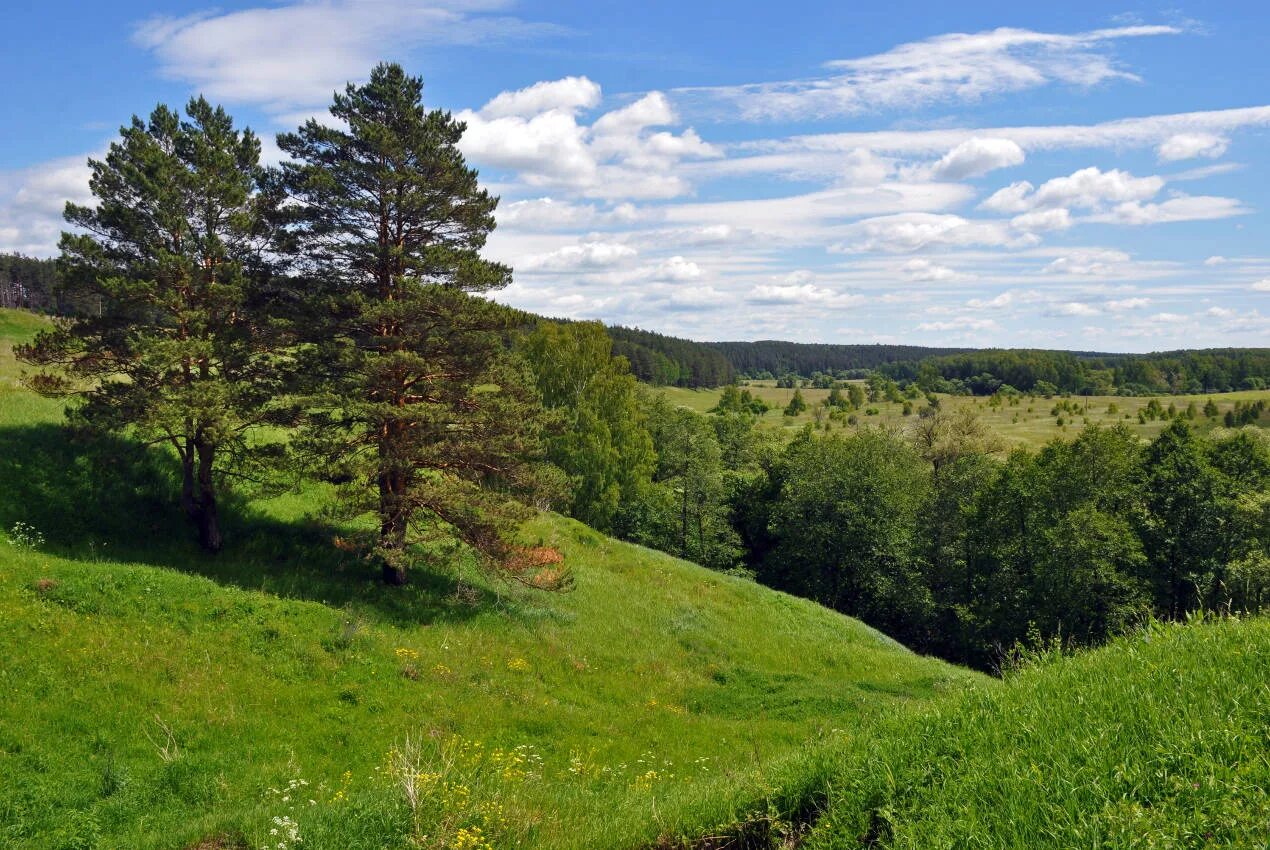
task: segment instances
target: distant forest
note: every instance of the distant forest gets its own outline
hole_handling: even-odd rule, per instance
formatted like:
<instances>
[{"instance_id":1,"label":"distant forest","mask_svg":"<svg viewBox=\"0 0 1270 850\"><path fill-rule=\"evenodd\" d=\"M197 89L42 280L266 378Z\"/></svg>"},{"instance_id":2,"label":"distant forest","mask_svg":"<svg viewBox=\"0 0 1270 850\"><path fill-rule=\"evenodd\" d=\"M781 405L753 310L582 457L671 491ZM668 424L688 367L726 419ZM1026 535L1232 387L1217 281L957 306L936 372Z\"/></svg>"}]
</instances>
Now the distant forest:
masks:
<instances>
[{"instance_id":1,"label":"distant forest","mask_svg":"<svg viewBox=\"0 0 1270 850\"><path fill-rule=\"evenodd\" d=\"M739 373L752 377L766 376L777 377L793 373L807 378L817 372L833 374L856 370L875 370L887 364L919 361L926 358L974 351L967 348L943 348L906 345L862 344L852 345L795 343L782 341L765 340L753 342L726 342L704 343L709 347L722 353Z\"/></svg>"},{"instance_id":2,"label":"distant forest","mask_svg":"<svg viewBox=\"0 0 1270 850\"><path fill-rule=\"evenodd\" d=\"M715 387L732 383L735 379L738 370L725 354L710 345L638 329L612 326L607 329L613 343L614 354L626 357L630 364L632 373L641 381L655 385L665 385L687 387Z\"/></svg>"},{"instance_id":3,"label":"distant forest","mask_svg":"<svg viewBox=\"0 0 1270 850\"><path fill-rule=\"evenodd\" d=\"M741 377L756 378L794 376L809 379L818 374L836 377L859 377L875 371L900 383L914 382L924 390L960 394L989 395L1002 390L1049 393L1151 395L1260 389L1270 386L1270 348L1232 348L1133 354L1015 349L972 349L873 344L843 345L774 341L702 343L639 329L613 326L607 328L616 354L626 357L636 378L648 384L696 388L726 385ZM57 295L55 261L0 253L0 307L17 307L58 315L85 314L100 306Z\"/></svg>"}]
</instances>

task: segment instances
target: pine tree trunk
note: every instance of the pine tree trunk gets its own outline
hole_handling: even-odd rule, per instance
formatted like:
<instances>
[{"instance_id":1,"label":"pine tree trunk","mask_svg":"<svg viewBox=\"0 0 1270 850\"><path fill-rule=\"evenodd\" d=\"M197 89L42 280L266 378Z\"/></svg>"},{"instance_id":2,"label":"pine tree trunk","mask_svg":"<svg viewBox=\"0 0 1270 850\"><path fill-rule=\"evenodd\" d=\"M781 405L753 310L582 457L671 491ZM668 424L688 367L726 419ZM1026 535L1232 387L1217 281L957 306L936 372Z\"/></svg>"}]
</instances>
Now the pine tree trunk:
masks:
<instances>
[{"instance_id":1,"label":"pine tree trunk","mask_svg":"<svg viewBox=\"0 0 1270 850\"><path fill-rule=\"evenodd\" d=\"M194 455L192 449L188 448L180 451L180 455L182 467L182 486L180 500L181 509L189 521L197 521L198 508L195 494L196 484Z\"/></svg>"},{"instance_id":2,"label":"pine tree trunk","mask_svg":"<svg viewBox=\"0 0 1270 850\"><path fill-rule=\"evenodd\" d=\"M200 446L198 450L198 485L197 516L196 520L199 530L200 544L204 550L214 553L219 552L223 545L223 539L219 524L218 508L212 472L213 468L215 449L210 446Z\"/></svg>"},{"instance_id":3,"label":"pine tree trunk","mask_svg":"<svg viewBox=\"0 0 1270 850\"><path fill-rule=\"evenodd\" d=\"M381 470L378 477L380 500L379 504L380 526L380 548L385 551L382 564L382 576L386 585L403 586L407 580L407 572L403 559L406 537L406 517L402 507L404 484L403 476L397 471L385 466L384 459L390 455L387 436L380 443Z\"/></svg>"}]
</instances>

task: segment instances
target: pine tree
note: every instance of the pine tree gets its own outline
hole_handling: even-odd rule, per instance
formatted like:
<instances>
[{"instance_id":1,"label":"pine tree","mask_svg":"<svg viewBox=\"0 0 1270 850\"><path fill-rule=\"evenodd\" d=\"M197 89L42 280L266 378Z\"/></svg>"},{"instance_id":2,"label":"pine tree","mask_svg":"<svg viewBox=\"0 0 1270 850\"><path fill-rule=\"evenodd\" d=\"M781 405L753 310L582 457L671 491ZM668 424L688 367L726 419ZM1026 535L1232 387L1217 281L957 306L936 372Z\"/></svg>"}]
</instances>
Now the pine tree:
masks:
<instances>
[{"instance_id":1,"label":"pine tree","mask_svg":"<svg viewBox=\"0 0 1270 850\"><path fill-rule=\"evenodd\" d=\"M352 513L374 513L379 527L369 548L381 563L386 582L404 584L414 542L458 536L504 574L541 587L560 587L567 577L562 569L510 544L510 535L527 512L508 495L534 488L534 458L541 457L541 408L524 365L508 356L504 340L513 320L511 312L473 294L499 289L511 281L511 269L481 257L498 200L483 189L456 146L466 126L445 112L422 107L422 82L394 64L380 64L365 85L348 85L329 110L341 127L310 120L295 133L280 135L278 143L295 160L283 166L285 183L297 204L296 247L326 307L314 320L315 372L323 377L320 395L312 400L305 444L352 482L343 501Z\"/></svg>"},{"instance_id":2,"label":"pine tree","mask_svg":"<svg viewBox=\"0 0 1270 850\"><path fill-rule=\"evenodd\" d=\"M212 552L222 548L218 506L219 479L230 469L240 473L245 455L262 445L247 435L270 418L289 367L273 328L265 293L270 271L261 256L278 198L259 162L260 143L250 130L237 131L225 111L198 97L186 106L186 120L169 107L157 106L146 122L135 116L102 160L89 160L95 206L66 205L65 218L77 231L64 233L60 243L61 299L94 305L96 310L41 335L18 353L27 363L57 369L31 377L31 386L48 395L79 395L84 402L69 409L74 420L99 429L131 433L150 443L171 445L179 458L182 472L181 506L198 529L201 546Z\"/></svg>"}]
</instances>

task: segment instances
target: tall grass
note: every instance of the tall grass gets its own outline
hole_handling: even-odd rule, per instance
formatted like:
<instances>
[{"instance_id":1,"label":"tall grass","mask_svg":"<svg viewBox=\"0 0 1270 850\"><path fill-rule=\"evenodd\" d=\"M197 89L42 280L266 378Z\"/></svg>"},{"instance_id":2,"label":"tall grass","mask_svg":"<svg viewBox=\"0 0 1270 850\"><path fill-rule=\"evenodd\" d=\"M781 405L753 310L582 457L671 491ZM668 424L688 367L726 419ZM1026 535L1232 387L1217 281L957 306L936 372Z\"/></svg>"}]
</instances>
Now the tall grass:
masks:
<instances>
[{"instance_id":1,"label":"tall grass","mask_svg":"<svg viewBox=\"0 0 1270 850\"><path fill-rule=\"evenodd\" d=\"M880 731L837 769L827 811L807 845L818 850L872 845L895 848L1262 848L1270 846L1270 619L1158 625L1101 649L1072 656L1051 655L1008 677L1003 687L978 688Z\"/></svg>"}]
</instances>

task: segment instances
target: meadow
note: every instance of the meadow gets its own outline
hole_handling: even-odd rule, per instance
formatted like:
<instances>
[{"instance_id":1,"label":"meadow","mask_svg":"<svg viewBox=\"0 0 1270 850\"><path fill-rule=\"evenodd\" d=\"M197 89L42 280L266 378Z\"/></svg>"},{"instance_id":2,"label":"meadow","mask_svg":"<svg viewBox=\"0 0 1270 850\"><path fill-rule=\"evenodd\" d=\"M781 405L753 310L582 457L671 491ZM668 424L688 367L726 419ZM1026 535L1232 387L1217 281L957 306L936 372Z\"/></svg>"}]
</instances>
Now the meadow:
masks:
<instances>
[{"instance_id":1,"label":"meadow","mask_svg":"<svg viewBox=\"0 0 1270 850\"><path fill-rule=\"evenodd\" d=\"M1152 626L1089 654L1041 653L1002 681L914 654L875 630L816 604L602 535L575 521L545 513L522 528L524 542L559 549L577 579L569 593L537 593L491 580L459 552L439 546L408 587L385 589L370 565L335 545L326 486L311 483L283 492L241 490L226 505L227 548L216 557L202 552L173 505L172 465L166 456L121 440L87 440L64 425L61 404L22 389L10 344L32 337L42 320L0 310L0 677L0 848L7 850L269 850L417 847L457 850L533 848L913 847L1252 847L1266 844L1270 785L1270 626L1264 618Z\"/></svg>"},{"instance_id":2,"label":"meadow","mask_svg":"<svg viewBox=\"0 0 1270 850\"><path fill-rule=\"evenodd\" d=\"M1021 396L1013 403L1007 400L999 405L984 397L940 395L941 406L953 410L967 407L977 412L983 422L1009 448L1017 446L1036 448L1057 437L1072 438L1087 424L1125 424L1145 440L1153 438L1168 424L1167 420L1157 419L1140 422L1137 415L1155 399L1165 410L1171 404L1183 412L1192 402L1200 411L1210 399L1217 406L1218 416L1211 418L1198 415L1193 424L1202 432L1221 425L1224 414L1239 402L1270 401L1270 389L1226 393L1147 397L1104 396L1042 397ZM794 395L795 389L776 387L773 381L745 381L743 386L774 407L757 420L761 427L794 431L815 422L815 409L829 396L829 389L800 388L809 408L798 416L786 417L782 412ZM853 411L859 424L902 427L925 402L918 398L911 403L913 412L905 417L903 403L881 401L866 403L861 410ZM659 389L674 403L700 413L709 412L718 402L722 390L664 387ZM1078 408L1077 412L1054 409L1061 402L1069 402ZM830 428L836 431L848 426L831 421ZM1270 427L1270 420L1262 419L1260 427Z\"/></svg>"}]
</instances>

